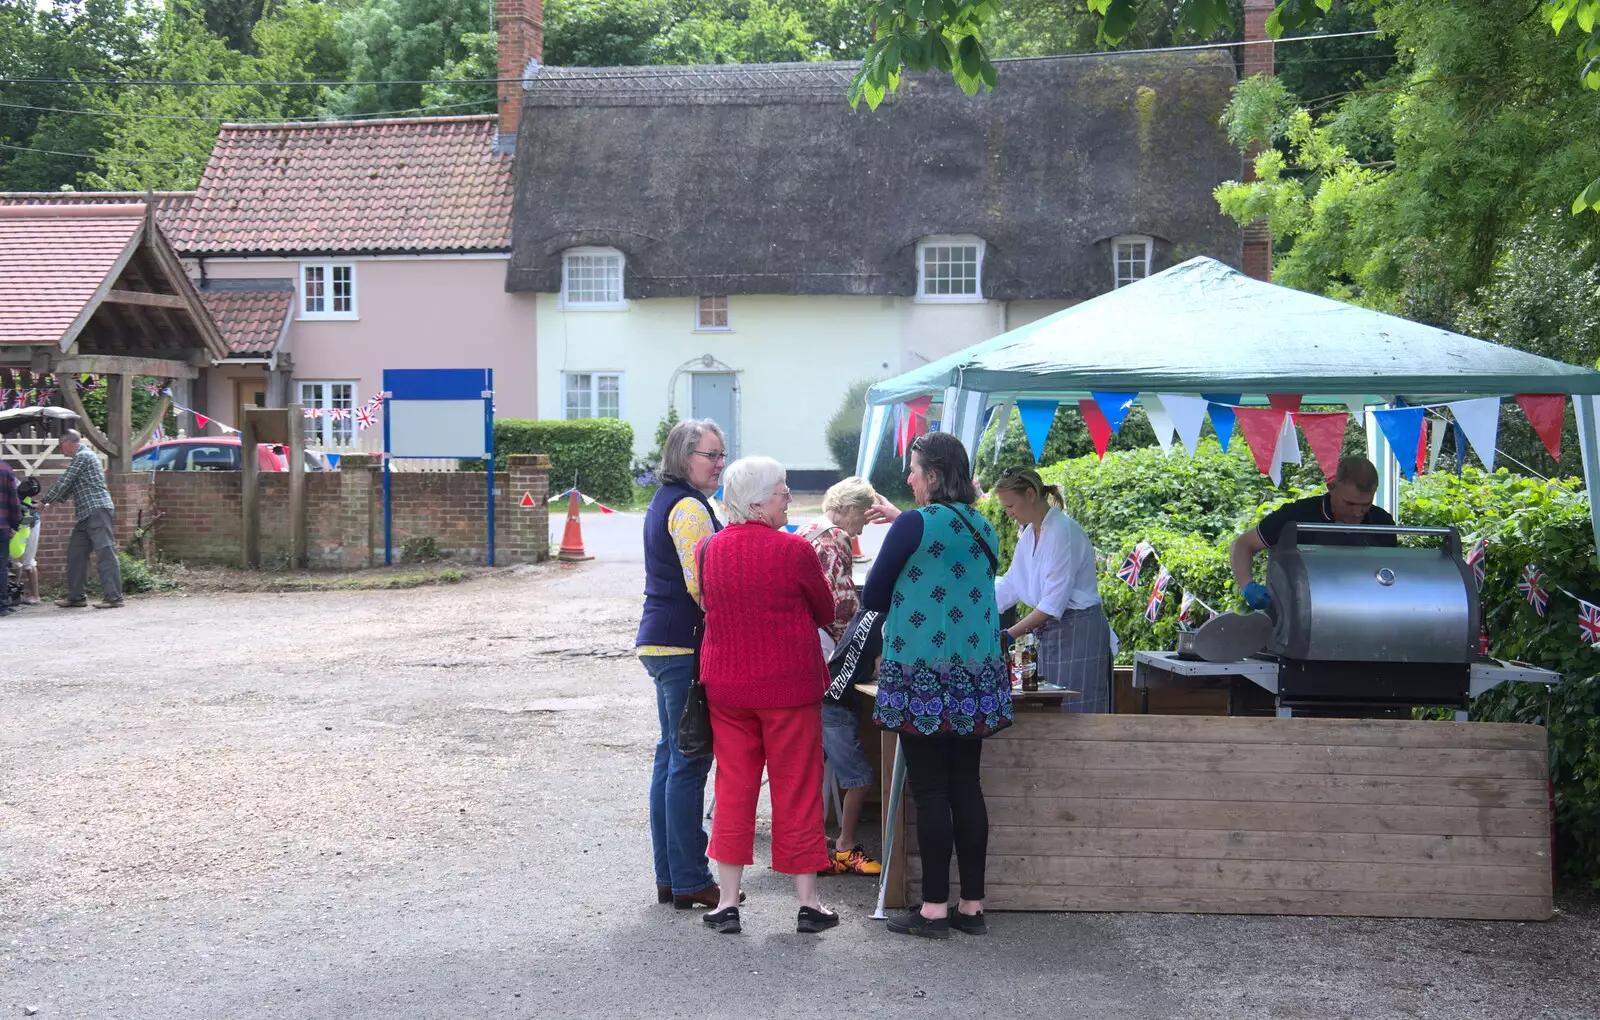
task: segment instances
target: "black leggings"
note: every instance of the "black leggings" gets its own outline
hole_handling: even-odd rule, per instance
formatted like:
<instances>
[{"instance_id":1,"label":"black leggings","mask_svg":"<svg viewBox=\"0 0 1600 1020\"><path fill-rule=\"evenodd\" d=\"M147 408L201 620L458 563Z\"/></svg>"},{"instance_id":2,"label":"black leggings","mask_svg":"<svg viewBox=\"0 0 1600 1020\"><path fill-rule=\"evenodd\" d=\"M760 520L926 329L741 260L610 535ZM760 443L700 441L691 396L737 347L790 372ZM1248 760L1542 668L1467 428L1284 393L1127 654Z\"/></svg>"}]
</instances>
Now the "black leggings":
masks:
<instances>
[{"instance_id":1,"label":"black leggings","mask_svg":"<svg viewBox=\"0 0 1600 1020\"><path fill-rule=\"evenodd\" d=\"M988 818L980 781L981 739L912 735L901 733L900 741L917 811L917 836L921 858L923 902L948 904L951 850L957 855L962 900L983 900L988 829Z\"/></svg>"}]
</instances>

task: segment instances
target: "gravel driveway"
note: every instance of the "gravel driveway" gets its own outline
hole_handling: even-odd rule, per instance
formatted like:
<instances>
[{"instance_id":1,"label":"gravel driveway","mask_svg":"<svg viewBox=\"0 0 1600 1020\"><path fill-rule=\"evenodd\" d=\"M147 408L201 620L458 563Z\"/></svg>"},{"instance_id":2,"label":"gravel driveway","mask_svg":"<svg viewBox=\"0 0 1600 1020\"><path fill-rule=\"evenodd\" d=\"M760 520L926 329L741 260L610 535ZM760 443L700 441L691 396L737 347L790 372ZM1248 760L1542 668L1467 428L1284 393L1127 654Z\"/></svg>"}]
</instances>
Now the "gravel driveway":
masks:
<instances>
[{"instance_id":1,"label":"gravel driveway","mask_svg":"<svg viewBox=\"0 0 1600 1020\"><path fill-rule=\"evenodd\" d=\"M722 939L701 930L697 916L654 904L644 801L656 719L648 680L629 653L642 571L636 558L604 558L577 568L526 568L450 587L360 593L141 598L115 614L35 610L0 623L5 650L0 700L0 1015L114 1018L674 1017L967 1016L986 1006L1019 1016L1122 1018L1594 1018L1600 913L1576 908L1545 924L1119 915L997 915L990 937L935 944L895 937L868 919L874 887L865 879L827 879L824 892L847 916L841 929L816 938L795 935L788 879L753 869L745 936Z\"/></svg>"}]
</instances>

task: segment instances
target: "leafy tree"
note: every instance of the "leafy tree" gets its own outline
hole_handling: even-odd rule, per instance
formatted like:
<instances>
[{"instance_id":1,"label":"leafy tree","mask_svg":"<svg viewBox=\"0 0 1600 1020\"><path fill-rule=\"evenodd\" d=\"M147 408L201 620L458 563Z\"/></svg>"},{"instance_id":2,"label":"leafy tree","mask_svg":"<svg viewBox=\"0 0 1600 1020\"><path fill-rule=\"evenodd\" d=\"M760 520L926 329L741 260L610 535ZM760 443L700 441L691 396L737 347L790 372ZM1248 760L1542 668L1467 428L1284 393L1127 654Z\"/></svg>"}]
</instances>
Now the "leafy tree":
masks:
<instances>
[{"instance_id":1,"label":"leafy tree","mask_svg":"<svg viewBox=\"0 0 1600 1020\"><path fill-rule=\"evenodd\" d=\"M449 69L467 67L474 52L470 39L492 31L491 0L369 0L345 13L338 21L334 32L353 84L334 91L327 99L327 112L340 116L415 109L423 106L424 92L421 84L392 84L443 78ZM476 98L494 99L494 85L480 85Z\"/></svg>"},{"instance_id":2,"label":"leafy tree","mask_svg":"<svg viewBox=\"0 0 1600 1020\"><path fill-rule=\"evenodd\" d=\"M778 62L859 57L870 40L852 0L555 0L546 5L545 55L550 64L558 66L630 66L637 65Z\"/></svg>"}]
</instances>

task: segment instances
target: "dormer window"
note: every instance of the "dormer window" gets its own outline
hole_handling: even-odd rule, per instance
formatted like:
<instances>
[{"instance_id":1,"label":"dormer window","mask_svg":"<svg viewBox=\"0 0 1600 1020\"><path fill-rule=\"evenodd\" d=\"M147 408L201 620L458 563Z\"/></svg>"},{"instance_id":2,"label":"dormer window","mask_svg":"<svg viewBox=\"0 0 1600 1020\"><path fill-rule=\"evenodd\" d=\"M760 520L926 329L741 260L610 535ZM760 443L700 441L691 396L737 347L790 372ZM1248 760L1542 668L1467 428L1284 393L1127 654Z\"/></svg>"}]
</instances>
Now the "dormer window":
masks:
<instances>
[{"instance_id":1,"label":"dormer window","mask_svg":"<svg viewBox=\"0 0 1600 1020\"><path fill-rule=\"evenodd\" d=\"M1112 242L1114 278L1114 289L1144 279L1150 275L1153 242L1151 237L1140 235L1126 235L1113 238Z\"/></svg>"},{"instance_id":2,"label":"dormer window","mask_svg":"<svg viewBox=\"0 0 1600 1020\"><path fill-rule=\"evenodd\" d=\"M627 308L623 293L624 258L621 252L610 248L576 248L563 253L561 307L571 310L613 310Z\"/></svg>"},{"instance_id":3,"label":"dormer window","mask_svg":"<svg viewBox=\"0 0 1600 1020\"><path fill-rule=\"evenodd\" d=\"M981 274L985 243L977 237L956 236L952 237L930 237L919 243L917 248L918 276L917 300L929 302L982 302Z\"/></svg>"}]
</instances>

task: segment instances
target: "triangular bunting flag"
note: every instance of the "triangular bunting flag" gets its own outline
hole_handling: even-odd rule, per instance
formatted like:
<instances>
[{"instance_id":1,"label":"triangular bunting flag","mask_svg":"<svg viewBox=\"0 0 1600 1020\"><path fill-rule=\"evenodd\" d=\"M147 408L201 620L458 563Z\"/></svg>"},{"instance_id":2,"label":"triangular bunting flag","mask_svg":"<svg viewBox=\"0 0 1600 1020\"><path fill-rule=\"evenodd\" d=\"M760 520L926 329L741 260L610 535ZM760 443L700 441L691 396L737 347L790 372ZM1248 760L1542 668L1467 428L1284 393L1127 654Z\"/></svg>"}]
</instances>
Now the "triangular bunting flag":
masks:
<instances>
[{"instance_id":1,"label":"triangular bunting flag","mask_svg":"<svg viewBox=\"0 0 1600 1020\"><path fill-rule=\"evenodd\" d=\"M195 413L194 417L199 428L203 429L210 423L211 419L199 413Z\"/></svg>"},{"instance_id":2,"label":"triangular bunting flag","mask_svg":"<svg viewBox=\"0 0 1600 1020\"><path fill-rule=\"evenodd\" d=\"M1366 426L1366 405L1364 396L1348 395L1340 399L1346 405L1359 427L1364 430Z\"/></svg>"},{"instance_id":3,"label":"triangular bunting flag","mask_svg":"<svg viewBox=\"0 0 1600 1020\"><path fill-rule=\"evenodd\" d=\"M1450 423L1439 419L1430 420L1430 444L1427 465L1427 469L1430 473L1435 470Z\"/></svg>"},{"instance_id":4,"label":"triangular bunting flag","mask_svg":"<svg viewBox=\"0 0 1600 1020\"><path fill-rule=\"evenodd\" d=\"M342 457L341 454L330 453L325 454L330 468L337 469L339 463Z\"/></svg>"},{"instance_id":5,"label":"triangular bunting flag","mask_svg":"<svg viewBox=\"0 0 1600 1020\"><path fill-rule=\"evenodd\" d=\"M1029 444L1036 462L1042 457L1046 440L1053 422L1058 401L1033 399L1023 400L1019 399L1016 403Z\"/></svg>"},{"instance_id":6,"label":"triangular bunting flag","mask_svg":"<svg viewBox=\"0 0 1600 1020\"><path fill-rule=\"evenodd\" d=\"M1425 472L1426 468L1427 444L1427 421L1425 416L1419 428L1415 461L1416 473L1420 474Z\"/></svg>"},{"instance_id":7,"label":"triangular bunting flag","mask_svg":"<svg viewBox=\"0 0 1600 1020\"><path fill-rule=\"evenodd\" d=\"M1241 394L1202 394L1209 403L1209 414L1223 452L1229 449L1235 421L1234 405L1238 405L1242 398Z\"/></svg>"},{"instance_id":8,"label":"triangular bunting flag","mask_svg":"<svg viewBox=\"0 0 1600 1020\"><path fill-rule=\"evenodd\" d=\"M1163 565L1158 572L1145 612L1145 619L1152 624L1157 621L1164 601L1164 597L1172 576Z\"/></svg>"},{"instance_id":9,"label":"triangular bunting flag","mask_svg":"<svg viewBox=\"0 0 1600 1020\"><path fill-rule=\"evenodd\" d=\"M1559 394L1518 394L1514 397L1553 458L1559 461L1563 417L1566 398Z\"/></svg>"},{"instance_id":10,"label":"triangular bunting flag","mask_svg":"<svg viewBox=\"0 0 1600 1020\"><path fill-rule=\"evenodd\" d=\"M1455 463L1454 472L1459 477L1464 469L1468 445L1465 432L1459 422L1454 422L1452 426L1455 448Z\"/></svg>"},{"instance_id":11,"label":"triangular bunting flag","mask_svg":"<svg viewBox=\"0 0 1600 1020\"><path fill-rule=\"evenodd\" d=\"M615 514L617 511L603 504L596 503L596 505L602 514Z\"/></svg>"},{"instance_id":12,"label":"triangular bunting flag","mask_svg":"<svg viewBox=\"0 0 1600 1020\"><path fill-rule=\"evenodd\" d=\"M1303 399L1301 395L1268 394L1267 397L1270 407L1293 414L1299 411Z\"/></svg>"},{"instance_id":13,"label":"triangular bunting flag","mask_svg":"<svg viewBox=\"0 0 1600 1020\"><path fill-rule=\"evenodd\" d=\"M1524 596L1540 617L1545 617L1548 608L1549 595L1544 585L1547 575L1536 565L1531 563L1526 565L1517 582L1516 587Z\"/></svg>"},{"instance_id":14,"label":"triangular bunting flag","mask_svg":"<svg viewBox=\"0 0 1600 1020\"><path fill-rule=\"evenodd\" d=\"M1472 569L1477 589L1481 590L1487 574L1487 553L1489 544L1487 538L1480 538L1472 547L1466 558L1467 565Z\"/></svg>"},{"instance_id":15,"label":"triangular bunting flag","mask_svg":"<svg viewBox=\"0 0 1600 1020\"><path fill-rule=\"evenodd\" d=\"M1327 481L1333 480L1342 451L1343 443L1350 416L1344 412L1328 412L1324 413L1299 413L1295 419Z\"/></svg>"},{"instance_id":16,"label":"triangular bunting flag","mask_svg":"<svg viewBox=\"0 0 1600 1020\"><path fill-rule=\"evenodd\" d=\"M1493 471L1494 467L1500 407L1500 398L1489 397L1451 402L1448 406L1456 422L1487 471ZM1458 463L1464 456L1464 446L1457 451Z\"/></svg>"},{"instance_id":17,"label":"triangular bunting flag","mask_svg":"<svg viewBox=\"0 0 1600 1020\"><path fill-rule=\"evenodd\" d=\"M1137 397L1137 393L1091 391L1091 396L1102 412L1113 434L1120 434L1120 428Z\"/></svg>"},{"instance_id":18,"label":"triangular bunting flag","mask_svg":"<svg viewBox=\"0 0 1600 1020\"><path fill-rule=\"evenodd\" d=\"M1078 403L1080 411L1094 444L1098 457L1103 461L1113 429L1095 400L1081 399Z\"/></svg>"},{"instance_id":19,"label":"triangular bunting flag","mask_svg":"<svg viewBox=\"0 0 1600 1020\"><path fill-rule=\"evenodd\" d=\"M998 417L996 427L996 437L994 445L993 463L998 464L1004 441L1007 435L1015 403L1015 397L1010 397L1004 401L998 410Z\"/></svg>"},{"instance_id":20,"label":"triangular bunting flag","mask_svg":"<svg viewBox=\"0 0 1600 1020\"><path fill-rule=\"evenodd\" d=\"M1258 467L1263 473L1270 475L1286 415L1285 411L1269 408L1254 408L1240 407L1234 410L1243 436ZM1212 404L1214 421L1216 405Z\"/></svg>"},{"instance_id":21,"label":"triangular bunting flag","mask_svg":"<svg viewBox=\"0 0 1600 1020\"><path fill-rule=\"evenodd\" d=\"M1586 645L1593 647L1600 644L1600 607L1579 598L1580 610L1579 622L1580 638Z\"/></svg>"},{"instance_id":22,"label":"triangular bunting flag","mask_svg":"<svg viewBox=\"0 0 1600 1020\"><path fill-rule=\"evenodd\" d=\"M1167 394L1161 394L1159 399L1188 454L1193 457L1207 412L1208 401L1201 397Z\"/></svg>"},{"instance_id":23,"label":"triangular bunting flag","mask_svg":"<svg viewBox=\"0 0 1600 1020\"><path fill-rule=\"evenodd\" d=\"M1402 472L1408 480L1414 477L1414 459L1426 410L1422 407L1401 407L1373 410L1373 416L1394 453Z\"/></svg>"},{"instance_id":24,"label":"triangular bunting flag","mask_svg":"<svg viewBox=\"0 0 1600 1020\"><path fill-rule=\"evenodd\" d=\"M1174 431L1174 422L1157 395L1146 395L1141 398L1146 414L1160 447L1164 453L1170 452L1171 443Z\"/></svg>"},{"instance_id":25,"label":"triangular bunting flag","mask_svg":"<svg viewBox=\"0 0 1600 1020\"><path fill-rule=\"evenodd\" d=\"M1301 464L1302 459L1299 440L1295 430L1297 414L1291 412L1286 414L1280 437L1277 454L1281 463Z\"/></svg>"}]
</instances>

